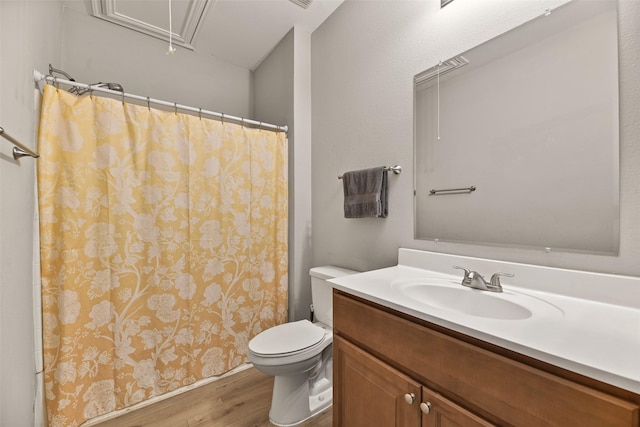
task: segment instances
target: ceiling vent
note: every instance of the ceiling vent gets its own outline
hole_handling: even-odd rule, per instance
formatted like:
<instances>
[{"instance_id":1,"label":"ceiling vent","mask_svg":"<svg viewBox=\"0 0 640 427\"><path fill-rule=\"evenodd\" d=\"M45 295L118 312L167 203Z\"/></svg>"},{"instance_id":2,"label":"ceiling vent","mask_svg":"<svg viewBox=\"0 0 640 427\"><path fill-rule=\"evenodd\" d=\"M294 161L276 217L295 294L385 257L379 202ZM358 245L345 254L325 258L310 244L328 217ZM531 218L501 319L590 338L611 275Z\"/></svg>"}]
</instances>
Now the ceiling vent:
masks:
<instances>
[{"instance_id":1,"label":"ceiling vent","mask_svg":"<svg viewBox=\"0 0 640 427\"><path fill-rule=\"evenodd\" d=\"M313 0L289 0L293 3L305 9L306 9L309 7Z\"/></svg>"}]
</instances>

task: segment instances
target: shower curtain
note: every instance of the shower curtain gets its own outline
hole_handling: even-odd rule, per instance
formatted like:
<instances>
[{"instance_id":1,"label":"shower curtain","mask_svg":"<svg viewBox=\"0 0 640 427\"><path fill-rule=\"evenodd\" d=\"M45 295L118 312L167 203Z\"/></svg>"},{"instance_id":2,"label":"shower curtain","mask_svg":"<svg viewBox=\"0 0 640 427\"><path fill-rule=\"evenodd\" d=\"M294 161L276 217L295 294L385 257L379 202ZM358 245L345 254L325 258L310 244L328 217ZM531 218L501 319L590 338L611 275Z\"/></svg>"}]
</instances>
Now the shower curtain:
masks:
<instances>
[{"instance_id":1,"label":"shower curtain","mask_svg":"<svg viewBox=\"0 0 640 427\"><path fill-rule=\"evenodd\" d=\"M47 84L44 94L39 131L38 191L40 224L45 394L49 426L75 426L91 418L228 371L246 361L248 340L264 329L287 320L287 143L285 134L236 125L95 96L77 97Z\"/></svg>"}]
</instances>

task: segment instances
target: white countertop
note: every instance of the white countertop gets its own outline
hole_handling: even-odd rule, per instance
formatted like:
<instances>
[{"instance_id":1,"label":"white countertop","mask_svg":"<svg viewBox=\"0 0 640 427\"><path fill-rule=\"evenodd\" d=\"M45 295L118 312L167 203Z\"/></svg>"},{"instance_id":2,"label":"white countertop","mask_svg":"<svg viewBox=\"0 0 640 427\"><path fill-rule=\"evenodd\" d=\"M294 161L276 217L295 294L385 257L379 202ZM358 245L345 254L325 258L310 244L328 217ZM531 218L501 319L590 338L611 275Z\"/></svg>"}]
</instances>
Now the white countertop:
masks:
<instances>
[{"instance_id":1,"label":"white countertop","mask_svg":"<svg viewBox=\"0 0 640 427\"><path fill-rule=\"evenodd\" d=\"M415 317L488 342L636 393L640 393L640 291L640 278L583 272L433 253L400 249L399 265L393 267L330 279L337 289ZM499 298L509 299L522 297L536 300L530 317L515 320L481 317L425 304L400 293L395 285L427 278L439 278L455 287L461 281L462 273L450 267L455 264L476 270L488 278L494 271L515 272L514 279L502 278L504 295L496 294ZM519 277L535 277L544 282L539 287ZM608 297L598 298L601 286ZM560 278L563 283L549 284ZM518 286L521 282L530 286ZM557 293L548 289L558 289Z\"/></svg>"}]
</instances>

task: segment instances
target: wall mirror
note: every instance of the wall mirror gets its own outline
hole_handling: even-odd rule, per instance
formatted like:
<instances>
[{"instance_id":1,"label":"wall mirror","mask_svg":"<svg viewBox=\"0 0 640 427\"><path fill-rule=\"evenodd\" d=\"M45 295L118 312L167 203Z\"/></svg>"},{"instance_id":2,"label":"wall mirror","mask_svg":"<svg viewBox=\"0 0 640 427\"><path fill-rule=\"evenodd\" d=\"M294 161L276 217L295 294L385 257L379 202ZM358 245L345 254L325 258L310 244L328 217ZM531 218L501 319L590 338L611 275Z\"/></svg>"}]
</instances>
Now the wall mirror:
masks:
<instances>
[{"instance_id":1,"label":"wall mirror","mask_svg":"<svg viewBox=\"0 0 640 427\"><path fill-rule=\"evenodd\" d=\"M419 239L531 248L553 251L617 254L619 243L619 154L617 6L615 1L574 1L569 3L455 57L438 64L414 77L414 178L415 238Z\"/></svg>"}]
</instances>

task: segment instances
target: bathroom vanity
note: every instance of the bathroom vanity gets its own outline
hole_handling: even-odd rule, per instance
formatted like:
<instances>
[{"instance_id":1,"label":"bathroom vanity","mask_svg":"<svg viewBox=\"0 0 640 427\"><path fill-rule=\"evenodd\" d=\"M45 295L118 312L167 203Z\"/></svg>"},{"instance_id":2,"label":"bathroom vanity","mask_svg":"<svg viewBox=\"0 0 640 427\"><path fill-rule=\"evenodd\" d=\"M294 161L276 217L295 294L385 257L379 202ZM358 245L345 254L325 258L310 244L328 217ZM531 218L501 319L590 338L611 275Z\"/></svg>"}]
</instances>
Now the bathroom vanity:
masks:
<instances>
[{"instance_id":1,"label":"bathroom vanity","mask_svg":"<svg viewBox=\"0 0 640 427\"><path fill-rule=\"evenodd\" d=\"M398 266L334 280L334 426L483 426L502 425L525 426L640 426L640 300L640 279L508 263L401 249ZM516 275L504 287L504 295L490 295L459 285L461 276L447 270L454 264L489 273L496 269ZM606 288L606 295L595 295L594 285ZM545 287L554 288L559 293L550 293ZM446 301L439 297L439 292L448 296ZM484 305L489 307L488 311L477 308ZM492 298L506 302L495 303Z\"/></svg>"}]
</instances>

